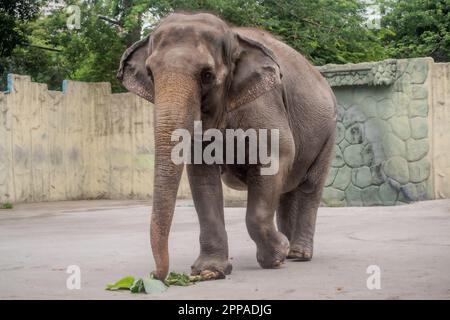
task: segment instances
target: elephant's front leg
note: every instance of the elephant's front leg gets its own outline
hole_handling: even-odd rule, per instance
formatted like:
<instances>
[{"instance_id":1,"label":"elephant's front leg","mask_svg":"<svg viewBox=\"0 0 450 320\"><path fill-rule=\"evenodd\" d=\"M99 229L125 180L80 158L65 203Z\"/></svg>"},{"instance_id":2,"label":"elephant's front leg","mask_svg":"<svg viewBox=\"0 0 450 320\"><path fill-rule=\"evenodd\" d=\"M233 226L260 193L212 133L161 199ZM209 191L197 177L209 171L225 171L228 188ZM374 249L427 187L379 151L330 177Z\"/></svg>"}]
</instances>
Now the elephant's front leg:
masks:
<instances>
[{"instance_id":1,"label":"elephant's front leg","mask_svg":"<svg viewBox=\"0 0 450 320\"><path fill-rule=\"evenodd\" d=\"M200 227L200 255L192 266L192 275L197 275L202 273L214 278L222 278L226 275L231 273L232 266L228 259L228 247L226 229L225 231L222 185L220 175L220 169L218 165L195 164L187 165L187 169L190 186L196 210L198 215Z\"/></svg>"},{"instance_id":2,"label":"elephant's front leg","mask_svg":"<svg viewBox=\"0 0 450 320\"><path fill-rule=\"evenodd\" d=\"M279 202L282 180L279 174L272 176L254 176L249 178L248 183L248 199L246 219L247 227L251 238L255 241L257 248L257 260L262 268L277 268L283 263L289 251L289 242L286 236L277 230L274 223L274 214Z\"/></svg>"}]
</instances>

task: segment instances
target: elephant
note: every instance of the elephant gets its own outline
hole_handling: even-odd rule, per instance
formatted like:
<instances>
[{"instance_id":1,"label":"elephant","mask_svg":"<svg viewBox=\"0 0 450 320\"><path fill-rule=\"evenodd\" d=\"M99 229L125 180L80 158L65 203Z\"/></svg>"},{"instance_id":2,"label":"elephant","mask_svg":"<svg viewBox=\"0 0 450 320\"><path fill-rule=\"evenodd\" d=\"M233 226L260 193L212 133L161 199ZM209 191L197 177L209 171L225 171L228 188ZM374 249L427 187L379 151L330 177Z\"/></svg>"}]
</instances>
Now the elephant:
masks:
<instances>
[{"instance_id":1,"label":"elephant","mask_svg":"<svg viewBox=\"0 0 450 320\"><path fill-rule=\"evenodd\" d=\"M199 12L174 12L163 18L149 35L131 46L123 53L117 76L126 89L154 104L155 139L154 190L150 228L150 241L156 268L153 276L164 281L169 271L168 238L172 222L180 179L185 166L200 227L200 253L191 268L192 275L210 274L212 278L222 278L231 273L232 267L229 257L227 234L225 228L222 182L232 188L247 191L246 225L249 235L256 245L256 260L262 268L279 268L288 259L295 261L310 261L313 255L313 242L317 212L321 202L321 196L333 156L337 113L336 99L326 79L305 57L270 33L260 29L232 26L214 14ZM261 175L262 164L230 164L213 163L177 164L171 161L171 150L175 144L170 137L173 131L182 127L192 133L195 121L202 121L203 129L278 129L279 137L278 172L272 175Z\"/></svg>"}]
</instances>

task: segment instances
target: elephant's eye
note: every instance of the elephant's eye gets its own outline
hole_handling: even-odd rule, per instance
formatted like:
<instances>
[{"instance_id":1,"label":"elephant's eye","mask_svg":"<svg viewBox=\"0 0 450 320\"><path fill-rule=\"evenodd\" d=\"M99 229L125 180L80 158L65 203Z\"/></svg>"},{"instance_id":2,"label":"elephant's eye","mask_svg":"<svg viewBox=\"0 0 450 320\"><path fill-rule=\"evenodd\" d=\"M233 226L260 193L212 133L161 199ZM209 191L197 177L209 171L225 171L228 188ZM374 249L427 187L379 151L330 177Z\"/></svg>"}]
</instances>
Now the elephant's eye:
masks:
<instances>
[{"instance_id":1,"label":"elephant's eye","mask_svg":"<svg viewBox=\"0 0 450 320\"><path fill-rule=\"evenodd\" d=\"M211 84L213 82L214 78L214 74L209 70L203 70L201 74L201 80L202 84Z\"/></svg>"}]
</instances>

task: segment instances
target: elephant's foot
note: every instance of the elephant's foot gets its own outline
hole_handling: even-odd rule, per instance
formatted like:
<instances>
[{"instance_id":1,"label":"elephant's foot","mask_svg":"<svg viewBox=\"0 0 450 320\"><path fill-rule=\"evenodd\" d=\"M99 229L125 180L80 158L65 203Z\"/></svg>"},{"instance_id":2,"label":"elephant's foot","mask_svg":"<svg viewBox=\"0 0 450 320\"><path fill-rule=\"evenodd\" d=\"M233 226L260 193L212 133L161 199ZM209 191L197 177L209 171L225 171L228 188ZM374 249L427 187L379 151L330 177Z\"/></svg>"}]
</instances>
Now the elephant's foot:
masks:
<instances>
[{"instance_id":1,"label":"elephant's foot","mask_svg":"<svg viewBox=\"0 0 450 320\"><path fill-rule=\"evenodd\" d=\"M313 253L313 249L312 245L296 244L292 244L288 255L287 258L296 261L309 261L312 259Z\"/></svg>"},{"instance_id":2,"label":"elephant's foot","mask_svg":"<svg viewBox=\"0 0 450 320\"><path fill-rule=\"evenodd\" d=\"M224 279L226 275L230 274L232 270L232 266L228 259L224 258L210 257L205 257L201 256L197 258L197 259L191 267L191 275L195 276L200 275L205 280Z\"/></svg>"},{"instance_id":3,"label":"elephant's foot","mask_svg":"<svg viewBox=\"0 0 450 320\"><path fill-rule=\"evenodd\" d=\"M285 260L289 252L289 242L286 236L280 232L276 232L272 238L267 244L263 245L257 245L257 260L262 268L279 268Z\"/></svg>"}]
</instances>

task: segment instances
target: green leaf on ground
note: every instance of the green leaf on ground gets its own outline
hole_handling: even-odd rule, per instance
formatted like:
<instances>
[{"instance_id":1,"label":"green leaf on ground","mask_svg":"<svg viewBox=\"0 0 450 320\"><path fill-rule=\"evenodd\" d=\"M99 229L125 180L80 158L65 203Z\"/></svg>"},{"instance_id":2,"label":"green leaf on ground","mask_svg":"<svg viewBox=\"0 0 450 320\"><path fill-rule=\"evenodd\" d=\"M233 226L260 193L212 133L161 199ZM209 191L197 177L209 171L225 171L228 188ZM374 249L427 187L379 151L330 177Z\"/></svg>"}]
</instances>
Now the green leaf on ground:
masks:
<instances>
[{"instance_id":1,"label":"green leaf on ground","mask_svg":"<svg viewBox=\"0 0 450 320\"><path fill-rule=\"evenodd\" d=\"M170 272L165 281L166 285L182 286L186 286L194 284L196 282L204 280L202 276L201 275L195 276L190 276L184 273L172 272Z\"/></svg>"},{"instance_id":2,"label":"green leaf on ground","mask_svg":"<svg viewBox=\"0 0 450 320\"><path fill-rule=\"evenodd\" d=\"M165 292L169 286L188 286L200 281L208 280L209 279L206 275L190 276L184 273L170 272L165 281L161 281L155 278L153 274L150 274L148 277L135 279L134 277L130 276L124 277L114 284L108 284L105 290L121 290L119 289L129 290L133 293L145 293L149 294L160 293Z\"/></svg>"},{"instance_id":3,"label":"green leaf on ground","mask_svg":"<svg viewBox=\"0 0 450 320\"><path fill-rule=\"evenodd\" d=\"M135 281L134 277L130 276L128 276L121 279L115 283L113 284L107 284L106 289L107 290L119 290L121 289L130 290L130 289L133 285Z\"/></svg>"},{"instance_id":4,"label":"green leaf on ground","mask_svg":"<svg viewBox=\"0 0 450 320\"><path fill-rule=\"evenodd\" d=\"M188 275L184 273L170 272L165 281L166 284L170 286L170 285L179 286L187 286L192 284L189 275Z\"/></svg>"},{"instance_id":5,"label":"green leaf on ground","mask_svg":"<svg viewBox=\"0 0 450 320\"><path fill-rule=\"evenodd\" d=\"M157 293L161 293L166 291L168 287L161 281L153 278L151 277L147 277L142 279L145 291L148 294Z\"/></svg>"},{"instance_id":6,"label":"green leaf on ground","mask_svg":"<svg viewBox=\"0 0 450 320\"><path fill-rule=\"evenodd\" d=\"M201 281L205 281L204 277L201 275L197 275L195 276L189 276L190 281L191 283L195 283Z\"/></svg>"},{"instance_id":7,"label":"green leaf on ground","mask_svg":"<svg viewBox=\"0 0 450 320\"><path fill-rule=\"evenodd\" d=\"M143 280L144 279L140 278L139 279L135 281L133 285L130 287L130 291L133 293L145 293L145 289L144 285Z\"/></svg>"}]
</instances>

